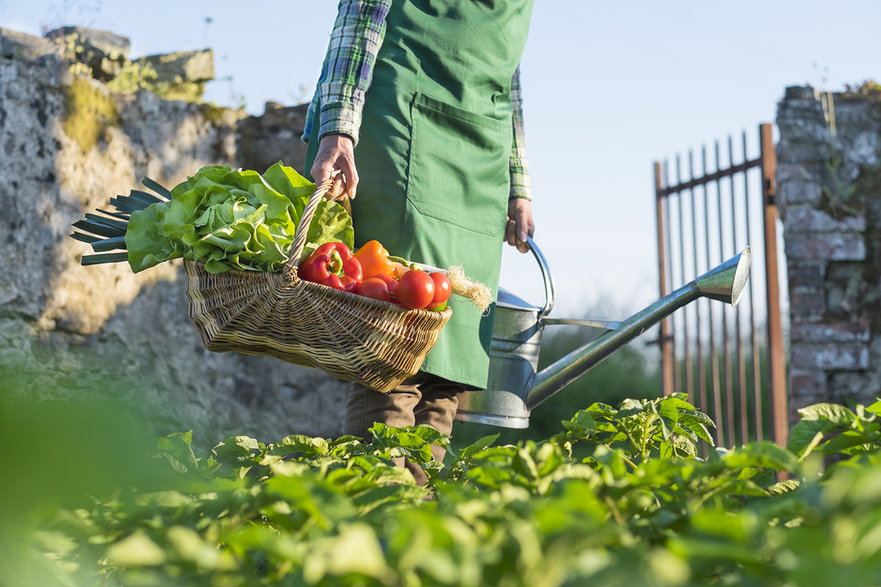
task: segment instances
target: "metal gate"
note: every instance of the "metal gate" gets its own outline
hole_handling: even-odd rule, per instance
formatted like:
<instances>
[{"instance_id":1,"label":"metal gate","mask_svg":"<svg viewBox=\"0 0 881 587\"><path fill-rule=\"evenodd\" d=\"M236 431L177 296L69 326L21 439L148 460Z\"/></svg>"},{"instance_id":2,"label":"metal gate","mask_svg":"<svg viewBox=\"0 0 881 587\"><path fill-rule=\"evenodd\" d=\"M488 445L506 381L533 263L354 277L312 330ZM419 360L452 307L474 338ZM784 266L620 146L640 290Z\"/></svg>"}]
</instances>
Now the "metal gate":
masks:
<instances>
[{"instance_id":1,"label":"metal gate","mask_svg":"<svg viewBox=\"0 0 881 587\"><path fill-rule=\"evenodd\" d=\"M660 292L662 296L750 246L753 262L751 276L740 304L735 308L704 300L692 303L661 323L662 386L665 394L682 391L716 422L716 445L730 447L752 440L771 439L783 445L788 435L786 372L779 281L775 172L776 164L772 124L759 124L759 155L750 159L746 132L742 134L738 154L731 136L725 148L716 140L711 153L703 146L697 158L691 150L684 159L677 155L672 166L669 161L654 162Z\"/></svg>"}]
</instances>

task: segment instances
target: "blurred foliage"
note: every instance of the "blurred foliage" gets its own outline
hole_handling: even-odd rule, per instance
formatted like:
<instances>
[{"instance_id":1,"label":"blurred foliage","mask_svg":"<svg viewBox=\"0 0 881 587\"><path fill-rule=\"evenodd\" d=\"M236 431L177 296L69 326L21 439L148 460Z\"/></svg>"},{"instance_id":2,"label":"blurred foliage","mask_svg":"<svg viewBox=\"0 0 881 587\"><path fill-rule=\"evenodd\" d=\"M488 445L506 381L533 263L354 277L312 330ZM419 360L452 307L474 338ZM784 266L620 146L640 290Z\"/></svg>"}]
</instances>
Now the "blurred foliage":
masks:
<instances>
[{"instance_id":1,"label":"blurred foliage","mask_svg":"<svg viewBox=\"0 0 881 587\"><path fill-rule=\"evenodd\" d=\"M136 449L118 477L93 466L88 472L113 481L103 487L92 485L89 503L81 501L82 488L43 490L28 506L50 498L33 516L31 543L13 551L44 570L40 577L0 558L0 584L79 585L509 585L513 586L602 585L875 585L881 576L881 443L881 402L853 410L825 403L803 409L788 449L763 441L698 457L697 441L708 439L712 422L679 395L650 400L628 399L615 406L598 402L578 412L547 440L500 444L490 436L458 451L447 468L431 460L430 443L448 443L445 437L429 427L398 429L376 424L371 444L351 436L329 439L292 435L269 445L247 436L227 437L205 457L195 454L189 432L159 437L149 460ZM66 457L79 464L107 454L71 437L65 447ZM422 464L429 477L428 487L418 487L407 469L393 465L396 456ZM21 457L8 469L7 484L29 470ZM125 472L162 465L166 474L145 478ZM104 445L126 436L121 427L110 427ZM820 456L836 456L828 467Z\"/></svg>"},{"instance_id":2,"label":"blurred foliage","mask_svg":"<svg viewBox=\"0 0 881 587\"><path fill-rule=\"evenodd\" d=\"M42 520L60 510L73 512L96 506L97 496L108 497L123 487L137 486L145 490L171 486L178 478L158 461L149 458L154 451L155 440L147 423L137 409L132 406L110 400L76 401L56 400L24 401L14 392L23 385L21 372L13 366L0 365L0 458L4 472L0 488L0 585L52 585L58 578L59 569L42 556L37 556L29 549L31 537ZM74 373L70 375L70 389L81 385ZM7 583L2 579L15 576L16 581Z\"/></svg>"},{"instance_id":3,"label":"blurred foliage","mask_svg":"<svg viewBox=\"0 0 881 587\"><path fill-rule=\"evenodd\" d=\"M757 441L732 449L699 450L712 442L713 422L682 395L593 403L565 418L546 438L502 442L496 433L456 447L434 428L373 425L371 441L349 436L332 439L293 434L269 444L247 436L227 437L207 452L196 448L190 431L154 438L135 408L107 401L13 401L20 376L0 371L0 461L5 465L0 487L0 585L153 585L482 586L648 585L664 587L702 585L881 585L881 401L867 406L815 405L802 409L786 447ZM402 457L425 469L429 484L419 487L408 469L394 465ZM431 444L449 447L447 465L432 460ZM85 383L73 373L69 384L80 387Z\"/></svg>"}]
</instances>

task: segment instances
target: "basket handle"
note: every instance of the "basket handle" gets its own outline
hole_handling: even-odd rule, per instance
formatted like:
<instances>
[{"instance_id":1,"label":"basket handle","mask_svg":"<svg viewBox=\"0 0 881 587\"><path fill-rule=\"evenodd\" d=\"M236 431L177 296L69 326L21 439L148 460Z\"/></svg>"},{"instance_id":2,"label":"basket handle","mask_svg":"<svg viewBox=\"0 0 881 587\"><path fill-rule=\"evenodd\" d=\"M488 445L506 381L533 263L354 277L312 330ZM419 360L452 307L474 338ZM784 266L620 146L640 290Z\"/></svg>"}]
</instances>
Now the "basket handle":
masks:
<instances>
[{"instance_id":1,"label":"basket handle","mask_svg":"<svg viewBox=\"0 0 881 587\"><path fill-rule=\"evenodd\" d=\"M297 267L305 245L308 232L314 213L318 205L323 198L339 199L344 196L331 197L332 189L340 180L339 175L340 171L336 170L325 181L318 185L308 200L300 219L283 271L287 276L292 276ZM335 188L332 192L338 192Z\"/></svg>"}]
</instances>

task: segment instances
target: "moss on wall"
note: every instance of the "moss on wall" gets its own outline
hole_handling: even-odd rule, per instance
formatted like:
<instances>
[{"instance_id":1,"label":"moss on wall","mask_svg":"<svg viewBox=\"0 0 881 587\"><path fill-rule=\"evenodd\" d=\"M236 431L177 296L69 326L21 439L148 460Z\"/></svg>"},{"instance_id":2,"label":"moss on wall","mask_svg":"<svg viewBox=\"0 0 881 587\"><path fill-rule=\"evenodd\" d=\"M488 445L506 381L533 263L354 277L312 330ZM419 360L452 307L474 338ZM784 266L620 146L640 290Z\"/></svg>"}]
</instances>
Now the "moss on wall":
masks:
<instances>
[{"instance_id":1,"label":"moss on wall","mask_svg":"<svg viewBox=\"0 0 881 587\"><path fill-rule=\"evenodd\" d=\"M66 135L76 141L83 152L88 151L97 145L99 141L105 140L105 134L108 128L120 124L120 114L111 96L97 87L88 79L77 76L65 90L65 102L66 112L61 124Z\"/></svg>"}]
</instances>

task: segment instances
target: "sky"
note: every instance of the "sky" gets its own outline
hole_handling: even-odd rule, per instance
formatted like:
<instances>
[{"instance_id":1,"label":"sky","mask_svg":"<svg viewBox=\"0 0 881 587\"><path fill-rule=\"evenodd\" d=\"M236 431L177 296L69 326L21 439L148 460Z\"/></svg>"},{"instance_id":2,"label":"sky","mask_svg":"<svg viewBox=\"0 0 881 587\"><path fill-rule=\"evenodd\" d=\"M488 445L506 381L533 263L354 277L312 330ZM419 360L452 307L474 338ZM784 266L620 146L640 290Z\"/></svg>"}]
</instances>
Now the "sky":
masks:
<instances>
[{"instance_id":1,"label":"sky","mask_svg":"<svg viewBox=\"0 0 881 587\"><path fill-rule=\"evenodd\" d=\"M534 195L535 239L548 260L556 283L557 305L553 315L622 319L658 298L653 163L746 131L754 142L758 123L774 122L777 103L788 85L807 85L834 92L869 79L881 81L881 0L741 0L735 3L712 0L621 0L613 3L590 0L537 0L522 66L527 152ZM0 0L0 27L36 34L63 25L78 25L109 30L131 38L131 56L205 48L214 49L217 80L210 84L205 98L221 105L241 105L259 115L268 99L290 105L307 101L315 85L338 3L334 0L185 0L136 3L120 0ZM505 251L501 286L534 303L542 303L544 295L538 268L531 256Z\"/></svg>"}]
</instances>

